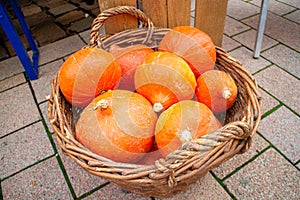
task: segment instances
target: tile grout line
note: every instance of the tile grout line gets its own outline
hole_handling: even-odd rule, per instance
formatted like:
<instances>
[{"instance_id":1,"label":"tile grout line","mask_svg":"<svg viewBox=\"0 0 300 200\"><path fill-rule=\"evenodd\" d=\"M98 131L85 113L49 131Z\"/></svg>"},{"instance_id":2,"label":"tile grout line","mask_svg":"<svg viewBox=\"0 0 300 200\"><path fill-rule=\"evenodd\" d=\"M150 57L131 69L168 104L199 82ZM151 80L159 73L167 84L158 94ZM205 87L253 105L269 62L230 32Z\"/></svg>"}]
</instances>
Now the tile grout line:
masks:
<instances>
[{"instance_id":1,"label":"tile grout line","mask_svg":"<svg viewBox=\"0 0 300 200\"><path fill-rule=\"evenodd\" d=\"M38 123L42 121L43 120L39 119L26 125L18 129L12 131L2 136L0 136L0 139L2 139L15 133L26 128L30 127L30 126Z\"/></svg>"},{"instance_id":2,"label":"tile grout line","mask_svg":"<svg viewBox=\"0 0 300 200\"><path fill-rule=\"evenodd\" d=\"M60 155L57 152L56 157L56 158L58 162L60 169L63 174L65 180L73 198L74 199L76 199L76 194L71 182L69 178L65 168L61 159Z\"/></svg>"},{"instance_id":3,"label":"tile grout line","mask_svg":"<svg viewBox=\"0 0 300 200\"><path fill-rule=\"evenodd\" d=\"M20 83L14 86L8 88L1 91L0 90L0 94L12 89L20 86L26 84L26 82L21 82L23 83Z\"/></svg>"},{"instance_id":4,"label":"tile grout line","mask_svg":"<svg viewBox=\"0 0 300 200\"><path fill-rule=\"evenodd\" d=\"M270 144L269 146L266 147L259 152L255 155L245 162L240 166L236 168L231 172L224 177L225 178L220 179L222 182L223 183L229 178L238 172L243 168L258 158L258 157L271 148L272 148Z\"/></svg>"},{"instance_id":5,"label":"tile grout line","mask_svg":"<svg viewBox=\"0 0 300 200\"><path fill-rule=\"evenodd\" d=\"M263 114L262 113L261 119L263 119L267 117L276 111L283 106L285 106L281 103L279 103L279 104L269 110Z\"/></svg>"},{"instance_id":6,"label":"tile grout line","mask_svg":"<svg viewBox=\"0 0 300 200\"><path fill-rule=\"evenodd\" d=\"M54 152L53 154L46 157L36 162L21 169L3 178L1 178L1 182L3 182L3 181L12 177L22 172L27 170L28 169L37 165L49 159L54 157L56 155Z\"/></svg>"},{"instance_id":7,"label":"tile grout line","mask_svg":"<svg viewBox=\"0 0 300 200\"><path fill-rule=\"evenodd\" d=\"M280 17L284 17L284 15L286 15L293 12L297 11L299 8L296 7L288 4L284 2L276 0L275 0L276 2L284 4L287 6L288 6L294 9L294 10L291 11L287 13L281 15L273 11L268 8L267 12L269 12L276 15ZM261 8L260 4L259 6L251 2L251 0L250 0L245 3L247 3L257 7L260 9ZM287 19L288 20L292 22L297 23L297 22ZM287 18L283 18L285 19ZM242 20L244 20L243 18Z\"/></svg>"},{"instance_id":8,"label":"tile grout line","mask_svg":"<svg viewBox=\"0 0 300 200\"><path fill-rule=\"evenodd\" d=\"M276 0L278 2L282 3L286 5L294 8L298 9L300 9L296 7L285 2L284 1Z\"/></svg>"},{"instance_id":9,"label":"tile grout line","mask_svg":"<svg viewBox=\"0 0 300 200\"><path fill-rule=\"evenodd\" d=\"M259 15L259 13L257 14L255 14L242 19L237 19L231 16L227 15L226 16L241 23L249 28L249 29L241 31L241 32L234 34L230 36L228 34L222 33L224 34L232 39L237 42L241 44L241 43L233 38L234 37L243 33L247 32L251 30L253 30L257 31L257 25L256 27L252 27L252 26L248 24L243 21L244 20L251 18L257 15ZM291 47L290 46L283 43L277 39L272 36L268 35L269 34L264 33L264 35L279 43L280 44L275 44L275 45L266 49L260 52L263 52L270 49L271 48L275 47L277 45L281 44L294 51L298 53L300 53L299 51ZM289 20L290 21L297 24L299 23ZM279 15L276 16L280 17L283 18L283 17ZM289 19L285 18L284 19L288 20ZM252 51L254 50L249 49ZM244 46L243 43L242 45Z\"/></svg>"},{"instance_id":10,"label":"tile grout line","mask_svg":"<svg viewBox=\"0 0 300 200\"><path fill-rule=\"evenodd\" d=\"M287 161L293 166L297 169L296 164L297 162L294 163L283 153L270 141L261 133L258 131L257 130L258 135L260 135L263 139L269 143L270 147L271 148L272 148L278 153Z\"/></svg>"},{"instance_id":11,"label":"tile grout line","mask_svg":"<svg viewBox=\"0 0 300 200\"><path fill-rule=\"evenodd\" d=\"M283 17L284 19L291 20L287 18L286 17L286 16L293 13L300 10L298 9L300 8L295 8L295 9L291 11L281 15L281 17ZM290 20L293 22L298 24L300 23Z\"/></svg>"},{"instance_id":12,"label":"tile grout line","mask_svg":"<svg viewBox=\"0 0 300 200\"><path fill-rule=\"evenodd\" d=\"M100 185L101 186L96 187L93 189L83 194L77 198L78 200L81 199L85 198L89 196L95 192L101 189L110 184L110 182L106 182Z\"/></svg>"},{"instance_id":13,"label":"tile grout line","mask_svg":"<svg viewBox=\"0 0 300 200\"><path fill-rule=\"evenodd\" d=\"M221 179L217 177L217 176L213 171L209 171L209 172L220 185L230 197L234 200L238 199L234 196L234 195L228 188Z\"/></svg>"},{"instance_id":14,"label":"tile grout line","mask_svg":"<svg viewBox=\"0 0 300 200\"><path fill-rule=\"evenodd\" d=\"M0 178L0 199L3 200L4 198L3 199L2 187L2 183L1 185L2 181Z\"/></svg>"},{"instance_id":15,"label":"tile grout line","mask_svg":"<svg viewBox=\"0 0 300 200\"><path fill-rule=\"evenodd\" d=\"M233 38L237 36L238 36L244 33L248 32L252 30L255 30L256 32L256 30L249 26L248 25L248 29L243 30L237 33L230 35L231 36L228 35L230 38L236 40L234 41L241 43Z\"/></svg>"},{"instance_id":16,"label":"tile grout line","mask_svg":"<svg viewBox=\"0 0 300 200\"><path fill-rule=\"evenodd\" d=\"M299 117L300 117L300 114L299 114L283 102L275 96L265 89L259 85L258 86L258 87L269 95L276 100L285 107L289 110L294 114Z\"/></svg>"},{"instance_id":17,"label":"tile grout line","mask_svg":"<svg viewBox=\"0 0 300 200\"><path fill-rule=\"evenodd\" d=\"M59 165L59 167L67 184L69 191L70 191L73 198L74 200L76 197L76 195L73 187L68 176L61 159L58 153L56 146L52 137L53 134L51 133L50 132L44 118L38 102L33 88L31 82L27 76L26 77L26 78L35 103L37 107L39 113L42 120L43 126L45 130L50 143L54 152L54 154Z\"/></svg>"},{"instance_id":18,"label":"tile grout line","mask_svg":"<svg viewBox=\"0 0 300 200\"><path fill-rule=\"evenodd\" d=\"M254 76L262 71L263 71L269 68L275 64L271 63L270 64L260 69L253 73L251 74Z\"/></svg>"}]
</instances>

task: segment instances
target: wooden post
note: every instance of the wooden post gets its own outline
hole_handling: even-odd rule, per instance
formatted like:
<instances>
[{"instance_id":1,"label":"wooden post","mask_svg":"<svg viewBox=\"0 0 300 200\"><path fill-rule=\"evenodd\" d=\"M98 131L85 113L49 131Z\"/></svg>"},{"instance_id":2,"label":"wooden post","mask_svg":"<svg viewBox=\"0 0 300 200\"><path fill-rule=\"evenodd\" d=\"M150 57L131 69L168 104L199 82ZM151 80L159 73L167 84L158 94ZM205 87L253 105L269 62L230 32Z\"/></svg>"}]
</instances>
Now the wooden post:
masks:
<instances>
[{"instance_id":1,"label":"wooden post","mask_svg":"<svg viewBox=\"0 0 300 200\"><path fill-rule=\"evenodd\" d=\"M141 4L143 12L148 16L156 27L168 27L167 5L167 0L141 0Z\"/></svg>"},{"instance_id":2,"label":"wooden post","mask_svg":"<svg viewBox=\"0 0 300 200\"><path fill-rule=\"evenodd\" d=\"M104 10L113 7L124 5L137 7L143 11L153 22L154 26L158 27L171 28L184 25L186 26L190 25L191 11L191 2L196 1L195 10L195 22L194 26L207 33L212 39L215 44L216 45L221 47L225 23L226 12L227 8L228 0L97 0L99 1L100 10ZM120 15L110 18L106 23L110 26L105 25L105 30L106 34L113 34L123 30L138 27L137 19L129 15Z\"/></svg>"},{"instance_id":3,"label":"wooden post","mask_svg":"<svg viewBox=\"0 0 300 200\"><path fill-rule=\"evenodd\" d=\"M134 17L130 15L126 14L122 14L117 16L112 17L106 21L104 25L106 34L112 34L117 33L124 30L138 27L138 20ZM100 11L106 10L106 9L118 6L136 6L136 0L98 0Z\"/></svg>"},{"instance_id":4,"label":"wooden post","mask_svg":"<svg viewBox=\"0 0 300 200\"><path fill-rule=\"evenodd\" d=\"M168 0L168 27L171 28L178 26L188 26L190 25L191 11L191 0L181 0L179 4L178 0Z\"/></svg>"},{"instance_id":5,"label":"wooden post","mask_svg":"<svg viewBox=\"0 0 300 200\"><path fill-rule=\"evenodd\" d=\"M148 16L149 16L152 21L156 27L167 27L172 28L177 26L186 25L190 25L190 10L191 0L180 0L180 4L178 0L141 0L141 4L143 12Z\"/></svg>"},{"instance_id":6,"label":"wooden post","mask_svg":"<svg viewBox=\"0 0 300 200\"><path fill-rule=\"evenodd\" d=\"M227 8L228 0L197 0L196 2L195 13L195 27L196 27L207 33L212 39L215 45L221 47L225 23L226 12Z\"/></svg>"}]
</instances>

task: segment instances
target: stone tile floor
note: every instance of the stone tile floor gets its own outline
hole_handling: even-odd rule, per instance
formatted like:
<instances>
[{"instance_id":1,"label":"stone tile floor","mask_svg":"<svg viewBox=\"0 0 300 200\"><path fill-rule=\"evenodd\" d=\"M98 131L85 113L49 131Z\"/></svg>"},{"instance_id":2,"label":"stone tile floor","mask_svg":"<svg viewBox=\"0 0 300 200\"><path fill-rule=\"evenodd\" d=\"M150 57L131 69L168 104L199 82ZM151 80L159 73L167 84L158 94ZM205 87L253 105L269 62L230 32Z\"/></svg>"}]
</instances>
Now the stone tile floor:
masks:
<instances>
[{"instance_id":1,"label":"stone tile floor","mask_svg":"<svg viewBox=\"0 0 300 200\"><path fill-rule=\"evenodd\" d=\"M120 189L101 178L88 174L63 153L57 144L50 124L48 120L46 95L50 93L50 81L67 56L87 44L91 20L100 12L96 4L90 6L79 0L25 0L20 2L23 11L39 47L40 55L39 68L40 72L39 79L34 81L29 81L19 61L1 29L0 66L0 120L0 178L1 184L0 199L151 199L151 198L124 191ZM299 0L270 0L261 56L258 60L252 58L253 50L261 0L229 0L222 47L243 64L257 79L264 100L263 107L263 117L253 144L248 152L238 155L214 169L204 178L200 180L189 189L168 199L300 199L300 97L300 33L300 10Z\"/></svg>"}]
</instances>

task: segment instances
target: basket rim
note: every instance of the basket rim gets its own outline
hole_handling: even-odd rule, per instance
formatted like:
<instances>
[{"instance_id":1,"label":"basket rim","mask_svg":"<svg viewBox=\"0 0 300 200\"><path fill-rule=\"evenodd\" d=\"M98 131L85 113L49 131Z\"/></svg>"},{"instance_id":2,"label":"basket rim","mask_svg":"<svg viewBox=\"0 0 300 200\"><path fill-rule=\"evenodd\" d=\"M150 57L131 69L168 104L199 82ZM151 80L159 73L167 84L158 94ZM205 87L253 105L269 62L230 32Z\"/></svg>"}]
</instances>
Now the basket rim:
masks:
<instances>
[{"instance_id":1,"label":"basket rim","mask_svg":"<svg viewBox=\"0 0 300 200\"><path fill-rule=\"evenodd\" d=\"M242 65L238 60L230 56L224 49L216 46L217 56L217 62L220 68L231 75L234 74L235 78L243 89L243 93L241 99L246 96L244 114L240 120L233 120L218 130L200 138L184 143L181 148L170 154L167 158L158 160L152 165L145 165L116 162L95 154L83 146L76 140L66 113L70 108L68 104L64 99L59 89L58 72L51 81L51 94L48 103L48 117L51 123L59 145L64 152L78 164L90 173L107 179L128 190L132 190L138 193L150 195L156 197L164 197L169 196L175 192L187 187L186 185L181 183L187 180L194 182L195 177L199 178L203 176L211 169L217 166L237 154L246 152L250 146L261 119L261 109L262 99L255 79ZM140 41L144 41L144 38L136 38L141 36L135 33L141 33L143 36L148 34L149 28L142 27L137 29L127 30L117 33L111 36L103 37L101 45L93 45L89 48L107 48L106 44L111 43L118 39L123 38L134 31L133 40ZM171 29L167 28L158 28L156 27L152 29L152 37L161 36ZM162 190L156 189L147 191L146 187L156 185L163 187L165 186ZM155 46L155 38L146 44ZM140 186L145 189L139 189ZM158 195L157 191L161 192Z\"/></svg>"}]
</instances>

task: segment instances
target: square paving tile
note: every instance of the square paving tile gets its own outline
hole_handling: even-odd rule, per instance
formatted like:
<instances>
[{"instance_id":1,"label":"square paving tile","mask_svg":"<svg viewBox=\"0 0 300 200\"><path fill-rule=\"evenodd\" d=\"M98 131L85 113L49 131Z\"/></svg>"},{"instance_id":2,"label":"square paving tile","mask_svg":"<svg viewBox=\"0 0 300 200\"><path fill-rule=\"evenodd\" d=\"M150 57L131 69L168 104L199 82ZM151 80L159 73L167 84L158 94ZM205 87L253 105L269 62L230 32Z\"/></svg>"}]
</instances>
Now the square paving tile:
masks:
<instances>
[{"instance_id":1,"label":"square paving tile","mask_svg":"<svg viewBox=\"0 0 300 200\"><path fill-rule=\"evenodd\" d=\"M79 33L79 36L83 39L86 44L89 44L90 40L89 41L90 33L92 31L88 30L85 30L87 31L82 31L84 32Z\"/></svg>"},{"instance_id":2,"label":"square paving tile","mask_svg":"<svg viewBox=\"0 0 300 200\"><path fill-rule=\"evenodd\" d=\"M299 184L300 186L300 172L272 148L261 155L238 172L225 181L225 183L228 188L234 195L238 199L255 199L259 200L264 199L298 199L300 195Z\"/></svg>"},{"instance_id":3,"label":"square paving tile","mask_svg":"<svg viewBox=\"0 0 300 200\"><path fill-rule=\"evenodd\" d=\"M70 31L74 32L79 33L85 30L90 30L92 22L93 22L93 18L90 16L86 17L88 18L84 18L78 21L72 22L69 28L67 29Z\"/></svg>"},{"instance_id":4,"label":"square paving tile","mask_svg":"<svg viewBox=\"0 0 300 200\"><path fill-rule=\"evenodd\" d=\"M217 177L218 176L221 179L225 178L225 176L232 172L246 162L252 158L268 146L269 146L268 142L267 142L261 137L258 134L254 136L252 144L249 150L246 152L242 154L237 154L233 157L227 161L223 163L218 167L214 169L213 170L213 171Z\"/></svg>"},{"instance_id":5,"label":"square paving tile","mask_svg":"<svg viewBox=\"0 0 300 200\"><path fill-rule=\"evenodd\" d=\"M237 20L230 17L226 16L224 29L224 33L230 36L234 35L247 30L251 28L250 27L242 23Z\"/></svg>"},{"instance_id":6,"label":"square paving tile","mask_svg":"<svg viewBox=\"0 0 300 200\"><path fill-rule=\"evenodd\" d=\"M32 28L32 33L33 37L37 40L39 45L42 46L66 37L66 34L64 30L63 30L57 25L53 22L52 21L49 21L39 24Z\"/></svg>"},{"instance_id":7,"label":"square paving tile","mask_svg":"<svg viewBox=\"0 0 300 200\"><path fill-rule=\"evenodd\" d=\"M26 18L27 16L35 14L41 12L41 8L38 6L34 4L32 4L25 7L22 7L21 9L23 13L23 14Z\"/></svg>"},{"instance_id":8,"label":"square paving tile","mask_svg":"<svg viewBox=\"0 0 300 200\"><path fill-rule=\"evenodd\" d=\"M84 12L80 10L76 10L69 12L61 16L56 18L55 21L63 25L69 25L71 22L76 21L84 17Z\"/></svg>"},{"instance_id":9,"label":"square paving tile","mask_svg":"<svg viewBox=\"0 0 300 200\"><path fill-rule=\"evenodd\" d=\"M258 7L243 1L239 0L232 0L228 1L227 15L228 15L236 19L242 19L259 13L260 11L260 9ZM241 9L242 7L242 11Z\"/></svg>"},{"instance_id":10,"label":"square paving tile","mask_svg":"<svg viewBox=\"0 0 300 200\"><path fill-rule=\"evenodd\" d=\"M0 103L1 107L0 116L0 137L11 132L21 128L40 119L40 115L37 108L35 103L31 92L27 84L23 84L19 86L11 89L4 92L0 93Z\"/></svg>"},{"instance_id":11,"label":"square paving tile","mask_svg":"<svg viewBox=\"0 0 300 200\"><path fill-rule=\"evenodd\" d=\"M284 2L289 5L293 6L297 8L300 8L300 1L296 0L285 0L281 2Z\"/></svg>"},{"instance_id":12,"label":"square paving tile","mask_svg":"<svg viewBox=\"0 0 300 200\"><path fill-rule=\"evenodd\" d=\"M151 200L151 198L146 196L141 195L134 193L129 192L121 189L111 183L98 190L89 196L83 199L86 200L97 200L101 199L101 200L124 199L124 200L126 199L131 200L129 199L140 200Z\"/></svg>"},{"instance_id":13,"label":"square paving tile","mask_svg":"<svg viewBox=\"0 0 300 200\"><path fill-rule=\"evenodd\" d=\"M64 153L62 151L56 140L56 135L52 135L55 142L58 152L63 162L63 164L67 173L73 188L77 196L78 197L103 184L107 182L107 181L102 178L99 177L91 174L84 170L84 169L68 156Z\"/></svg>"},{"instance_id":14,"label":"square paving tile","mask_svg":"<svg viewBox=\"0 0 300 200\"><path fill-rule=\"evenodd\" d=\"M21 42L22 42L24 49L29 49L30 47L30 46L26 38L25 34L21 33L20 32L19 37ZM5 42L5 46L6 46L10 55L11 56L15 56L17 55L14 48L9 40Z\"/></svg>"},{"instance_id":15,"label":"square paving tile","mask_svg":"<svg viewBox=\"0 0 300 200\"><path fill-rule=\"evenodd\" d=\"M51 16L44 12L41 12L34 14L26 17L26 21L29 27L31 28L42 23L47 23L51 21L53 21L53 20L52 16ZM32 29L31 30L32 32Z\"/></svg>"},{"instance_id":16,"label":"square paving tile","mask_svg":"<svg viewBox=\"0 0 300 200\"><path fill-rule=\"evenodd\" d=\"M225 51L229 52L234 49L242 45L229 37L225 35L223 35L222 46L222 47Z\"/></svg>"},{"instance_id":17,"label":"square paving tile","mask_svg":"<svg viewBox=\"0 0 300 200\"><path fill-rule=\"evenodd\" d=\"M277 40L294 49L298 51L300 51L300 36L299 31L300 33L300 27L298 24L291 21L283 18L272 13L268 12L266 22L264 33L264 34L276 39ZM259 16L255 16L244 20L242 21L244 22L250 26L254 27L254 29L256 29L258 24L259 18Z\"/></svg>"},{"instance_id":18,"label":"square paving tile","mask_svg":"<svg viewBox=\"0 0 300 200\"><path fill-rule=\"evenodd\" d=\"M300 78L300 54L297 52L285 46L280 44L260 54L269 60L272 60L272 62L288 71L294 75Z\"/></svg>"},{"instance_id":19,"label":"square paving tile","mask_svg":"<svg viewBox=\"0 0 300 200\"><path fill-rule=\"evenodd\" d=\"M26 82L26 80L23 73L16 75L6 79L0 80L0 92L2 92L3 91L11 88Z\"/></svg>"},{"instance_id":20,"label":"square paving tile","mask_svg":"<svg viewBox=\"0 0 300 200\"><path fill-rule=\"evenodd\" d=\"M94 3L95 4L89 5L84 1L80 1L82 2L79 4L80 7L85 9L86 10L91 10L95 8L98 8L99 10L99 6L96 0Z\"/></svg>"},{"instance_id":21,"label":"square paving tile","mask_svg":"<svg viewBox=\"0 0 300 200\"><path fill-rule=\"evenodd\" d=\"M300 23L300 10L297 10L297 11L290 13L284 16L286 18L298 23L299 25Z\"/></svg>"},{"instance_id":22,"label":"square paving tile","mask_svg":"<svg viewBox=\"0 0 300 200\"><path fill-rule=\"evenodd\" d=\"M7 52L4 48L5 47L0 46L0 58L1 60L4 59L8 58L9 56ZM0 37L3 37L1 33L0 32Z\"/></svg>"},{"instance_id":23,"label":"square paving tile","mask_svg":"<svg viewBox=\"0 0 300 200\"><path fill-rule=\"evenodd\" d=\"M281 2L276 0L269 0L268 5L268 10L279 15L283 15L292 11L296 9L295 8L284 3L283 3L284 1ZM251 0L250 2L260 7L261 6L261 2L263 2L260 0Z\"/></svg>"},{"instance_id":24,"label":"square paving tile","mask_svg":"<svg viewBox=\"0 0 300 200\"><path fill-rule=\"evenodd\" d=\"M22 72L24 72L24 69L18 57L16 56L9 58L0 62L0 80L2 80L9 77L16 75Z\"/></svg>"},{"instance_id":25,"label":"square paving tile","mask_svg":"<svg viewBox=\"0 0 300 200\"><path fill-rule=\"evenodd\" d=\"M55 60L61 58L74 52L82 48L85 44L80 38L78 35L75 35L59 40L50 44L43 46L39 48L40 54L39 65L41 65Z\"/></svg>"},{"instance_id":26,"label":"square paving tile","mask_svg":"<svg viewBox=\"0 0 300 200\"><path fill-rule=\"evenodd\" d=\"M260 90L262 97L262 114L264 114L280 104L280 102L279 102L267 93L265 91L261 90Z\"/></svg>"},{"instance_id":27,"label":"square paving tile","mask_svg":"<svg viewBox=\"0 0 300 200\"><path fill-rule=\"evenodd\" d=\"M46 96L51 94L51 87L50 82L55 76L59 69L63 63L63 60L61 59L56 61L55 61L39 67L39 78L36 80L31 81L32 86L36 97L38 102L41 102L46 100Z\"/></svg>"},{"instance_id":28,"label":"square paving tile","mask_svg":"<svg viewBox=\"0 0 300 200\"><path fill-rule=\"evenodd\" d=\"M230 55L234 58L240 61L243 66L252 74L267 66L271 64L271 63L263 58L255 59L253 57L253 52L242 46L230 52Z\"/></svg>"},{"instance_id":29,"label":"square paving tile","mask_svg":"<svg viewBox=\"0 0 300 200\"><path fill-rule=\"evenodd\" d=\"M161 200L167 199L170 200L181 200L185 199L192 200L196 200L217 199L231 199L231 198L222 187L214 178L209 172L206 176L199 180L187 190L177 194L169 198L162 198Z\"/></svg>"},{"instance_id":30,"label":"square paving tile","mask_svg":"<svg viewBox=\"0 0 300 200\"><path fill-rule=\"evenodd\" d=\"M237 40L239 42L250 49L254 50L255 43L256 41L256 37L257 31L256 31L252 29L250 30L240 34L233 37L233 39ZM278 42L269 37L265 35L263 38L262 42L261 51L265 50L266 49L276 45Z\"/></svg>"},{"instance_id":31,"label":"square paving tile","mask_svg":"<svg viewBox=\"0 0 300 200\"><path fill-rule=\"evenodd\" d=\"M68 3L64 3L64 4L54 7L50 9L49 8L49 12L55 16L57 16L61 14L65 13L69 11L71 11L77 8L77 7L73 5Z\"/></svg>"},{"instance_id":32,"label":"square paving tile","mask_svg":"<svg viewBox=\"0 0 300 200\"><path fill-rule=\"evenodd\" d=\"M258 130L261 134L265 137L274 145L289 159L294 163L300 159L300 142L299 144L300 138L300 117L297 116L285 107L283 106L262 120Z\"/></svg>"},{"instance_id":33,"label":"square paving tile","mask_svg":"<svg viewBox=\"0 0 300 200\"><path fill-rule=\"evenodd\" d=\"M295 111L295 112L300 113L300 98L299 100L300 92L300 84L299 80L294 77L281 69L274 65L264 70L259 72L255 76L259 85L271 94L277 98L288 106Z\"/></svg>"},{"instance_id":34,"label":"square paving tile","mask_svg":"<svg viewBox=\"0 0 300 200\"><path fill-rule=\"evenodd\" d=\"M207 175L199 180L188 189L179 193L174 195L174 196L167 198L163 198L160 200L178 200L185 199L194 200L198 200L203 199L201 200L210 199L231 199L230 197L222 187L209 172Z\"/></svg>"},{"instance_id":35,"label":"square paving tile","mask_svg":"<svg viewBox=\"0 0 300 200\"><path fill-rule=\"evenodd\" d=\"M1 182L2 190L2 194L4 199L60 199L69 200L73 199L62 173L57 161L55 157L52 157L20 173Z\"/></svg>"},{"instance_id":36,"label":"square paving tile","mask_svg":"<svg viewBox=\"0 0 300 200\"><path fill-rule=\"evenodd\" d=\"M19 171L20 170L41 160L47 157L52 155L54 153L49 140L43 126L41 122L39 122L32 125L12 134L0 139L0 152L1 157L0 161L1 171L0 173L1 179Z\"/></svg>"},{"instance_id":37,"label":"square paving tile","mask_svg":"<svg viewBox=\"0 0 300 200\"><path fill-rule=\"evenodd\" d=\"M37 4L43 7L53 8L61 5L67 3L63 0L40 0L36 2L39 3Z\"/></svg>"},{"instance_id":38,"label":"square paving tile","mask_svg":"<svg viewBox=\"0 0 300 200\"><path fill-rule=\"evenodd\" d=\"M89 39L90 35L90 30L85 30L87 31L83 31L79 33L79 35L88 46L90 43L90 37ZM105 31L103 27L101 28L100 29L100 34L103 36L105 36Z\"/></svg>"},{"instance_id":39,"label":"square paving tile","mask_svg":"<svg viewBox=\"0 0 300 200\"><path fill-rule=\"evenodd\" d=\"M52 132L53 132L53 129L48 117L48 102L45 102L39 105L39 106L42 113L43 117L45 121L49 131Z\"/></svg>"}]
</instances>

